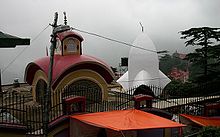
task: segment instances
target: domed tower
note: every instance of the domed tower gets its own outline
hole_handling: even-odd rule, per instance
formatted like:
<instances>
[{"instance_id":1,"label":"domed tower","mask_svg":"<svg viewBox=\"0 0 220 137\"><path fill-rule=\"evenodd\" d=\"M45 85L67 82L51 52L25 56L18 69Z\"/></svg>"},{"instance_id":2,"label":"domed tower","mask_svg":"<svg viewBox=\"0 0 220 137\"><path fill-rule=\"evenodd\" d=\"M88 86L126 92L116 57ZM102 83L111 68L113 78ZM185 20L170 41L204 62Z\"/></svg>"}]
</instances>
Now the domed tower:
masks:
<instances>
[{"instance_id":1,"label":"domed tower","mask_svg":"<svg viewBox=\"0 0 220 137\"><path fill-rule=\"evenodd\" d=\"M94 57L82 54L82 43L83 39L81 35L78 34L70 29L66 29L65 31L61 31L57 33L56 38L56 47L55 51L53 68L51 89L52 93L59 91L61 91L63 87L69 86L76 87L84 87L84 89L95 89L86 92L92 92L88 94L94 94L98 100L106 100L108 96L108 88L111 83L115 78L114 74L111 69L106 63L101 60ZM51 58L47 56L36 60L28 64L25 71L25 80L28 84L32 85L32 93L34 101L41 103L41 99L45 94L47 86L48 80L48 74L50 59ZM64 26L60 26L59 25L60 29L64 29Z\"/></svg>"},{"instance_id":2,"label":"domed tower","mask_svg":"<svg viewBox=\"0 0 220 137\"><path fill-rule=\"evenodd\" d=\"M57 34L57 37L56 42L57 40L55 54L63 56L72 55L82 55L82 50L81 43L83 40L82 36L78 34L77 33L70 30L68 30Z\"/></svg>"}]
</instances>

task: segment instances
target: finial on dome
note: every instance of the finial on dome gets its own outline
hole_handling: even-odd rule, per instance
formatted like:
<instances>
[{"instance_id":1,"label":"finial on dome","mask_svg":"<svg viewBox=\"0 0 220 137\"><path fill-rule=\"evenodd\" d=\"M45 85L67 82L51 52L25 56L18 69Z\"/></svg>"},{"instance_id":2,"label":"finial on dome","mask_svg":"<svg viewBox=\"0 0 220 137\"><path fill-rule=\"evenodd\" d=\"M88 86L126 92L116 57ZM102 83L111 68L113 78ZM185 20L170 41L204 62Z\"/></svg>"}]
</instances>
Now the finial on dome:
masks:
<instances>
[{"instance_id":1,"label":"finial on dome","mask_svg":"<svg viewBox=\"0 0 220 137\"><path fill-rule=\"evenodd\" d=\"M144 32L144 28L141 22L139 22L139 23L141 27L142 32Z\"/></svg>"},{"instance_id":2,"label":"finial on dome","mask_svg":"<svg viewBox=\"0 0 220 137\"><path fill-rule=\"evenodd\" d=\"M64 16L64 25L67 25L67 21L66 12L63 12Z\"/></svg>"}]
</instances>

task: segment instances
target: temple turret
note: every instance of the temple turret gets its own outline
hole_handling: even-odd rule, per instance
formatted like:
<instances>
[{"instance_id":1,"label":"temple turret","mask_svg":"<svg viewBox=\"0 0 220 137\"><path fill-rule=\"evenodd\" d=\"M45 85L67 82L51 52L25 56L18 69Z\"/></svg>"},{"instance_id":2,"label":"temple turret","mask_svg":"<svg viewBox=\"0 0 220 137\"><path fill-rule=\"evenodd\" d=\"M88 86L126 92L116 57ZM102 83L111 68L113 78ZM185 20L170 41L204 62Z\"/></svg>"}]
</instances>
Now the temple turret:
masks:
<instances>
[{"instance_id":1,"label":"temple turret","mask_svg":"<svg viewBox=\"0 0 220 137\"><path fill-rule=\"evenodd\" d=\"M57 41L56 45L55 54L56 54L60 55L59 54L63 56L68 55L81 55L82 53L82 49L81 45L82 45L81 43L83 40L82 36L71 30L68 30L68 26L66 25L63 26L60 26L60 29L67 29L66 31L62 31L62 32L57 34Z\"/></svg>"}]
</instances>

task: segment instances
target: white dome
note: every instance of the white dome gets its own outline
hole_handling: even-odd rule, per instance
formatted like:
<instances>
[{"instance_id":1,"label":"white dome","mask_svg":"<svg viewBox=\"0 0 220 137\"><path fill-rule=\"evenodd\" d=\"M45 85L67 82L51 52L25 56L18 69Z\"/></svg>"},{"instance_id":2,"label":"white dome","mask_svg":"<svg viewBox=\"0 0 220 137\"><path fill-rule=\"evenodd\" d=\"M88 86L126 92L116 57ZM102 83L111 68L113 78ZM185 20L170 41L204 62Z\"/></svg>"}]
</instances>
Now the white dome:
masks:
<instances>
[{"instance_id":1,"label":"white dome","mask_svg":"<svg viewBox=\"0 0 220 137\"><path fill-rule=\"evenodd\" d=\"M131 48L129 54L128 71L129 69L128 76L129 80L134 80L134 79L139 72L143 70L147 72L151 78L158 77L159 62L155 47L153 43L146 33L142 33L137 37L133 43L134 47ZM130 88L131 87L134 86L129 84ZM140 48L134 48L136 47L140 47ZM146 50L142 50L144 49L148 49ZM151 51L146 51L149 50ZM154 51L156 52L151 52ZM148 79L150 78L145 78ZM143 49L139 49L141 48Z\"/></svg>"},{"instance_id":2,"label":"white dome","mask_svg":"<svg viewBox=\"0 0 220 137\"><path fill-rule=\"evenodd\" d=\"M163 88L170 82L170 79L164 74L159 70L159 61L156 48L152 41L146 33L142 33L137 37L133 43L134 47L131 48L129 53L128 64L128 70L122 77L117 80L123 87L123 88L127 89L143 84L148 85L152 85ZM157 95L160 93L154 93ZM140 48L135 48L138 47Z\"/></svg>"},{"instance_id":3,"label":"white dome","mask_svg":"<svg viewBox=\"0 0 220 137\"><path fill-rule=\"evenodd\" d=\"M143 70L139 72L134 79L134 81L132 83L132 87L134 87L144 84L145 85L149 85L150 83L150 81L145 78L151 79L151 77L149 73L144 70Z\"/></svg>"},{"instance_id":4,"label":"white dome","mask_svg":"<svg viewBox=\"0 0 220 137\"><path fill-rule=\"evenodd\" d=\"M128 71L122 75L117 81L123 88L127 90L128 88L129 90L128 77Z\"/></svg>"}]
</instances>

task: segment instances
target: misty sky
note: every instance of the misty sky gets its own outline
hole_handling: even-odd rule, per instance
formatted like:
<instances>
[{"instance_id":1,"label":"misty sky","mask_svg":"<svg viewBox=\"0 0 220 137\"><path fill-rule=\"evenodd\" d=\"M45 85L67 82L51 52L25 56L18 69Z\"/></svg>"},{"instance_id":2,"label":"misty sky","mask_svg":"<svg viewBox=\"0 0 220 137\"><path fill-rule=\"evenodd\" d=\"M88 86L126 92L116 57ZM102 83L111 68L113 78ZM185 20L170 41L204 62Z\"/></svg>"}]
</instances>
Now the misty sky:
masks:
<instances>
[{"instance_id":1,"label":"misty sky","mask_svg":"<svg viewBox=\"0 0 220 137\"><path fill-rule=\"evenodd\" d=\"M17 57L13 63L7 67L10 62L25 48L24 46L13 49L0 49L0 68L2 71L2 80L4 84L13 82L13 78L18 78L23 81L24 70L28 62L35 60L35 59L46 55L46 47L49 47L50 43L49 43L51 31L51 27L49 27L36 39L34 39L48 24L53 22L54 14L57 10L59 14L59 23L63 23L63 11L67 12L68 22L69 25L86 31L93 32L115 39L123 41L128 43L132 43L138 34L141 33L141 28L138 22L142 22L145 31L153 41L156 46L157 50L167 50L171 53L177 50L177 51L185 53L191 52L193 48L185 48L184 44L184 40L180 40L180 36L179 31L188 29L192 27L199 27L203 26L216 27L220 27L220 1L218 0L77 0L0 0L0 31L15 35L22 37L27 37L31 38L31 45L27 48L25 50L21 56ZM83 53L97 57L102 59L112 66L117 67L121 57L128 56L129 48L123 45L101 39L84 33L79 33L84 37L83 46Z\"/></svg>"}]
</instances>

